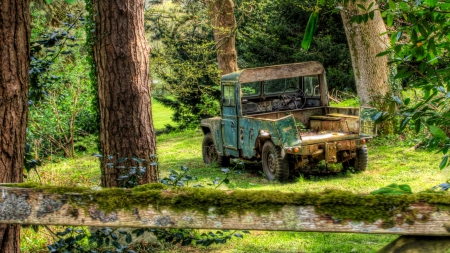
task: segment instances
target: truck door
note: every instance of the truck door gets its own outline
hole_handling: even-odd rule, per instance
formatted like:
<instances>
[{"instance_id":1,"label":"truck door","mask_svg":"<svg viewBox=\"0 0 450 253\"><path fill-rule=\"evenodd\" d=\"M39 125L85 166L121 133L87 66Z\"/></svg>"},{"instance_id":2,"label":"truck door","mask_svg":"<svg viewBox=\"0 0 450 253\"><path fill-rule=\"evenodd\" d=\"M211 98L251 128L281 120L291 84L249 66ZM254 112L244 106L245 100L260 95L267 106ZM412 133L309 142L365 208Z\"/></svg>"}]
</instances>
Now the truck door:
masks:
<instances>
[{"instance_id":1,"label":"truck door","mask_svg":"<svg viewBox=\"0 0 450 253\"><path fill-rule=\"evenodd\" d=\"M236 87L234 83L223 83L222 86L222 135L224 148L224 152L226 156L231 156L238 157L239 155L237 143L238 139L238 125L236 107Z\"/></svg>"}]
</instances>

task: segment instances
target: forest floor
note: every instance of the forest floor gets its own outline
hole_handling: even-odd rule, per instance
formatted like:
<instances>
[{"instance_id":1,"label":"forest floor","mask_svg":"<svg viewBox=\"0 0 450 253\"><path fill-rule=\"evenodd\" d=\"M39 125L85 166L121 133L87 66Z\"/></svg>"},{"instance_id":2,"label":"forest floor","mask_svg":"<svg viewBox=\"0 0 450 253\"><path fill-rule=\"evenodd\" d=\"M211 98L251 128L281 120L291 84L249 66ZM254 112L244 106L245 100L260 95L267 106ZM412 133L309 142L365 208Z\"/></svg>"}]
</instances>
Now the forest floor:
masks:
<instances>
[{"instance_id":1,"label":"forest floor","mask_svg":"<svg viewBox=\"0 0 450 253\"><path fill-rule=\"evenodd\" d=\"M219 189L277 190L291 192L320 192L326 189L339 189L364 194L393 183L410 185L414 193L422 191L445 182L449 179L449 169L439 170L441 155L422 148L414 150L407 150L419 140L402 136L388 136L369 143L369 165L366 172L355 174L349 172L307 175L298 174L291 177L290 181L283 183L266 181L259 163L247 163L242 173L229 175L230 183L221 185ZM251 231L251 234L245 234L243 239L235 238L225 244L215 245L206 248L202 246L191 246L187 247L175 246L159 248L156 252L274 252L310 252L314 253L333 252L374 252L396 238L396 235L383 235L295 232L281 232ZM191 175L198 177L198 181L189 182L189 185L200 184L206 187L218 178L225 178L220 168L215 165L205 165L202 160L201 147L203 135L201 129L163 134L157 137L157 153L159 161L160 179L168 176L171 170L179 171L182 165L188 167ZM79 154L75 159L60 159L49 162L38 168L41 183L47 184L70 186L98 186L100 181L100 175L98 159L90 154ZM48 252L46 245L54 241L53 234L42 228L38 234L29 228L23 228L21 236L21 246L22 252ZM29 175L28 180L40 182L34 171ZM152 252L149 247L136 252Z\"/></svg>"}]
</instances>

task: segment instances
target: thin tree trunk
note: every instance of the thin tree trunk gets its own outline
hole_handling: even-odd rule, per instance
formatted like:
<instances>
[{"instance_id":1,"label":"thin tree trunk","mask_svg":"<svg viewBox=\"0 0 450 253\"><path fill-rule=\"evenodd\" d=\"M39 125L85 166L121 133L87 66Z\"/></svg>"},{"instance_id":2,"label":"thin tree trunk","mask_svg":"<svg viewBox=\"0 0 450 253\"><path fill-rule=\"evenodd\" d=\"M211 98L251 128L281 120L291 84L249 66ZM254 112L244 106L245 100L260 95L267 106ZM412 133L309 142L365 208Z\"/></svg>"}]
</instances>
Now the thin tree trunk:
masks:
<instances>
[{"instance_id":1,"label":"thin tree trunk","mask_svg":"<svg viewBox=\"0 0 450 253\"><path fill-rule=\"evenodd\" d=\"M237 59L237 54L235 48L235 38L236 20L234 14L234 5L232 0L207 0L209 10L209 14L213 29L217 52L218 67L221 72L221 75L227 74L238 70Z\"/></svg>"},{"instance_id":2,"label":"thin tree trunk","mask_svg":"<svg viewBox=\"0 0 450 253\"><path fill-rule=\"evenodd\" d=\"M1 43L0 48L0 108L0 182L5 183L18 182L22 182L23 178L23 167L28 105L28 87L29 57L30 49L29 45L30 35L30 25L29 0L2 0L0 3L0 39ZM7 252L9 253L20 252L20 226L0 224L0 252Z\"/></svg>"},{"instance_id":3,"label":"thin tree trunk","mask_svg":"<svg viewBox=\"0 0 450 253\"><path fill-rule=\"evenodd\" d=\"M93 1L93 10L96 26L93 50L97 73L100 119L100 139L101 151L104 156L102 162L102 186L107 187L117 186L117 178L121 173L115 169L108 168L106 164L114 161L107 161L106 155L116 155L116 157L136 157L148 159L150 155L156 153L155 135L152 122L151 105L151 94L149 80L149 66L150 48L145 38L144 29L144 0L110 0L100 1ZM147 171L142 181L144 183L157 181L158 173L155 167L147 166Z\"/></svg>"},{"instance_id":4,"label":"thin tree trunk","mask_svg":"<svg viewBox=\"0 0 450 253\"><path fill-rule=\"evenodd\" d=\"M378 53L385 51L388 45L388 38L386 34L386 28L379 11L374 11L374 19L364 23L358 24L349 20L356 14L361 14L361 9L357 8L357 4L362 4L367 8L372 1L363 2L359 1L354 2L350 1L341 14L350 50L356 85L358 95L361 105L367 105L386 95L390 89L390 85L388 81L390 71L388 65L388 56L376 57ZM375 1L372 9L377 9L378 5Z\"/></svg>"}]
</instances>

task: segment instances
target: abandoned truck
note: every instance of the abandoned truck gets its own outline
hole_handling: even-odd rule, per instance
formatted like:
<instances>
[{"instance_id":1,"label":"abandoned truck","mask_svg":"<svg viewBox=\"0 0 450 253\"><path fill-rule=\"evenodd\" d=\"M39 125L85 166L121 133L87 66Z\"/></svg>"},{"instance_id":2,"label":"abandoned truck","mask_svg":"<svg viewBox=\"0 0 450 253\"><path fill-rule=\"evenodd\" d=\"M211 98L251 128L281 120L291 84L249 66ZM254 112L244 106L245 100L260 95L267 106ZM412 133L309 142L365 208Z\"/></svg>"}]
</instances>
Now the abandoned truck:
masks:
<instances>
[{"instance_id":1,"label":"abandoned truck","mask_svg":"<svg viewBox=\"0 0 450 253\"><path fill-rule=\"evenodd\" d=\"M326 164L342 163L343 170L351 167L356 171L365 171L368 161L366 142L370 141L376 130L370 115L374 111L369 108L351 108L329 107L325 70L319 62L304 62L299 63L247 69L242 70L222 76L221 81L222 94L221 103L221 116L202 120L201 125L204 135L202 146L202 153L205 164L217 163L221 167L228 167L231 158L262 161L262 168L268 180L286 180L292 170L307 171L322 161Z\"/></svg>"}]
</instances>

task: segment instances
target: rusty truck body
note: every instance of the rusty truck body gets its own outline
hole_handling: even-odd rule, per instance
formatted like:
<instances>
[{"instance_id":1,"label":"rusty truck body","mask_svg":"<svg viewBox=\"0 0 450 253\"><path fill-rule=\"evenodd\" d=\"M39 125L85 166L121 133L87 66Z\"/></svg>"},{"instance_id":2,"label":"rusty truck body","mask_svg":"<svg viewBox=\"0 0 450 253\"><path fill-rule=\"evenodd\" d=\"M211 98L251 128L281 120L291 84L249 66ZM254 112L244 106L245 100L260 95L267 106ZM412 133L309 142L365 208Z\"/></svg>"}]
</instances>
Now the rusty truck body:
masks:
<instances>
[{"instance_id":1,"label":"rusty truck body","mask_svg":"<svg viewBox=\"0 0 450 253\"><path fill-rule=\"evenodd\" d=\"M231 158L237 158L249 160L261 160L263 170L268 180L285 180L293 170L307 170L323 160L326 164L335 163L342 163L344 170L351 167L356 171L362 171L366 169L368 163L366 142L371 140L374 131L375 123L368 117L360 117L364 112L366 116L371 113L370 109L354 108L330 107L327 95L327 86L325 74L325 70L319 62L305 62L298 63L246 69L222 76L221 81L222 94L221 103L221 116L202 120L201 125L204 135L202 146L203 161L208 164L215 162L224 167L228 166Z\"/></svg>"}]
</instances>

